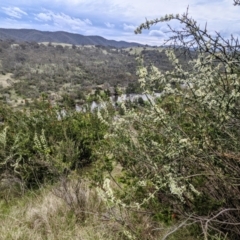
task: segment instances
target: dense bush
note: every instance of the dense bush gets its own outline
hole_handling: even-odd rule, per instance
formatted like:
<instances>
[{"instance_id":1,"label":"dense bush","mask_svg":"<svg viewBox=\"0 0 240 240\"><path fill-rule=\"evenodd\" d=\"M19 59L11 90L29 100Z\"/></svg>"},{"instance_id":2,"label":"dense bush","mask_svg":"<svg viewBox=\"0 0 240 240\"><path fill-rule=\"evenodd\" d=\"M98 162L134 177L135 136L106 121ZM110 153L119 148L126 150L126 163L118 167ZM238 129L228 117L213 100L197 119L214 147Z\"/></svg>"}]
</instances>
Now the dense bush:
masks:
<instances>
[{"instance_id":1,"label":"dense bush","mask_svg":"<svg viewBox=\"0 0 240 240\"><path fill-rule=\"evenodd\" d=\"M1 178L14 176L20 180L26 185L32 187L45 181L52 180L64 172L82 167L88 164L92 161L92 152L96 143L102 139L105 129L98 119L95 113L87 112L72 112L65 109L64 111L58 108L53 108L43 100L41 103L37 103L34 108L21 111L12 109L6 106L1 104L0 109L0 115L2 123L0 127L0 145L1 143L0 157L1 161L0 166L0 172Z\"/></svg>"},{"instance_id":2,"label":"dense bush","mask_svg":"<svg viewBox=\"0 0 240 240\"><path fill-rule=\"evenodd\" d=\"M113 203L123 207L138 211L144 208L151 212L153 217L157 220L172 221L177 218L183 222L174 230L184 226L197 225L205 240L215 236L221 238L238 239L240 235L239 225L240 219L240 190L239 186L240 172L240 134L239 130L240 122L240 98L239 51L238 40L233 38L231 42L224 39L218 35L214 37L208 34L206 30L201 30L193 19L189 18L188 14L181 15L168 15L158 20L148 21L135 31L139 32L155 23L169 21L173 18L186 25L183 31L176 32L175 42L177 47L182 47L177 40L182 41L187 38L186 42L195 47L195 56L188 64L188 72L183 68L174 54L175 50L170 49L165 52L175 70L163 73L153 66L150 70L145 67L141 58L138 59L139 65L138 71L139 79L143 92L151 94L156 85L162 89L162 96L157 100L149 99L150 105L140 110L126 109L123 104L125 115L116 117L114 122L104 123L110 126L110 133L105 135L105 144L101 150L106 153L100 157L98 168L106 171L111 172L115 163L119 164L123 170L122 177L114 179L120 187L117 195L109 187L105 188L106 197ZM188 50L186 43L184 46L191 56L193 49ZM98 181L102 180L97 173Z\"/></svg>"}]
</instances>

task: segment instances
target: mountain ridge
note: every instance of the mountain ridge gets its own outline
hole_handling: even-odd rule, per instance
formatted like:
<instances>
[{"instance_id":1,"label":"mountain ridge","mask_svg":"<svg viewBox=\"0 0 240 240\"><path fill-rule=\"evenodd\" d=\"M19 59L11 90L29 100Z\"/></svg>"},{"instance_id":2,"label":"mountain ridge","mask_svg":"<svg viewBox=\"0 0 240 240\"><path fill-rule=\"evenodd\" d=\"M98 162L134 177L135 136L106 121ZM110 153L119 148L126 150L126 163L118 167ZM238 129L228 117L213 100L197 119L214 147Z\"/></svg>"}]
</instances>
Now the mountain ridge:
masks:
<instances>
[{"instance_id":1,"label":"mountain ridge","mask_svg":"<svg viewBox=\"0 0 240 240\"><path fill-rule=\"evenodd\" d=\"M79 34L75 33L71 33L63 31L58 31L54 32L48 31L43 31L32 29L10 29L0 28L0 40L13 40L17 42L50 42L63 43L77 45L99 45L107 47L108 46L119 48L125 47L129 47L144 46L144 45L139 43L133 42L122 41L110 40L104 38L100 36L86 36Z\"/></svg>"}]
</instances>

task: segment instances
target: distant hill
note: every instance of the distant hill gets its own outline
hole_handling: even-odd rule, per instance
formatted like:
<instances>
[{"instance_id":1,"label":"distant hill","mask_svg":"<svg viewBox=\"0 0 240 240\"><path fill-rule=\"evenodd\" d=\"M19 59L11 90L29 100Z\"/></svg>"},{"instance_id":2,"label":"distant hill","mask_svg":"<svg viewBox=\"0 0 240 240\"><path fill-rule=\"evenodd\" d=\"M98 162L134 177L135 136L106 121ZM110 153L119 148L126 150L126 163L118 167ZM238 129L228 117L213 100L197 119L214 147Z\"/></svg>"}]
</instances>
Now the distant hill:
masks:
<instances>
[{"instance_id":1,"label":"distant hill","mask_svg":"<svg viewBox=\"0 0 240 240\"><path fill-rule=\"evenodd\" d=\"M143 46L142 44L131 42L122 41L108 40L100 36L86 36L79 34L70 33L62 31L52 32L46 31L42 31L31 29L8 29L0 28L0 39L3 40L11 39L17 42L33 42L31 41L40 42L52 42L72 44L79 45L93 45L110 46L118 48L127 47Z\"/></svg>"}]
</instances>

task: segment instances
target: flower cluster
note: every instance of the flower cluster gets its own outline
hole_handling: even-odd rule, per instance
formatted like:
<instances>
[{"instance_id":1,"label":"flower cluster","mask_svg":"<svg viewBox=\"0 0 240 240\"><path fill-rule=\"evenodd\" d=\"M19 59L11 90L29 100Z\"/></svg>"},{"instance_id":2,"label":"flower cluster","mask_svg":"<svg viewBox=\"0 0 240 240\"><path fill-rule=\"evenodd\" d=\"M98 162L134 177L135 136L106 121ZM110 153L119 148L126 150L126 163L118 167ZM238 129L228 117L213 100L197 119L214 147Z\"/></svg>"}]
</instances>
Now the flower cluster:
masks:
<instances>
[{"instance_id":1,"label":"flower cluster","mask_svg":"<svg viewBox=\"0 0 240 240\"><path fill-rule=\"evenodd\" d=\"M35 131L34 142L35 149L40 153L41 157L42 155L48 162L50 159L50 148L48 146L44 131L43 128L41 134L39 137Z\"/></svg>"}]
</instances>

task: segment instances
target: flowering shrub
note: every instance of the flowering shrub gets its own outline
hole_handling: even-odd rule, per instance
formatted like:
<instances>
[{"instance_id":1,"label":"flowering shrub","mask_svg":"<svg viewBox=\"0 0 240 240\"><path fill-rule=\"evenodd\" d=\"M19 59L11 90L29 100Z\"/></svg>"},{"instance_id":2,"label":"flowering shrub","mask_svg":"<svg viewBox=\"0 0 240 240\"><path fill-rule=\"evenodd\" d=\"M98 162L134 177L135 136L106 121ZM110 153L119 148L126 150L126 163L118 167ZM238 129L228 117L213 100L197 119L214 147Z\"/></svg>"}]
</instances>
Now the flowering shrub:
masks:
<instances>
[{"instance_id":1,"label":"flowering shrub","mask_svg":"<svg viewBox=\"0 0 240 240\"><path fill-rule=\"evenodd\" d=\"M107 123L110 127L110 132L105 135L105 144L100 151L107 154L99 157L103 160L99 165L110 173L115 163L120 164L123 170L122 176L116 179L120 187L118 198L111 193L111 202L125 204L129 208L146 208L152 212L153 217L166 220L172 213L190 224L199 224L206 240L211 234L216 233L223 237L227 235L229 239L236 239L240 237L239 223L240 197L239 179L240 175L240 133L239 129L240 123L240 78L237 73L239 69L239 52L230 52L214 50L213 42L209 41L204 45L196 45L196 57L189 61L187 70L183 68L176 57L173 49L163 50L175 68L171 71L163 73L153 66L148 69L144 66L141 58L137 58L138 66L137 72L143 93L147 96L153 93L157 85L163 90L159 99L149 98L150 104L144 108L138 109L128 109L123 104L124 115L115 117L114 121ZM167 21L175 19L187 24L186 29L195 30L196 34L193 39L198 34L205 34L200 31L195 22L186 15L180 16L167 15L159 20L148 21L136 30L138 32L160 21ZM224 42L216 42L218 44L223 46ZM226 49L231 47L227 41ZM100 117L104 123L103 116Z\"/></svg>"}]
</instances>

